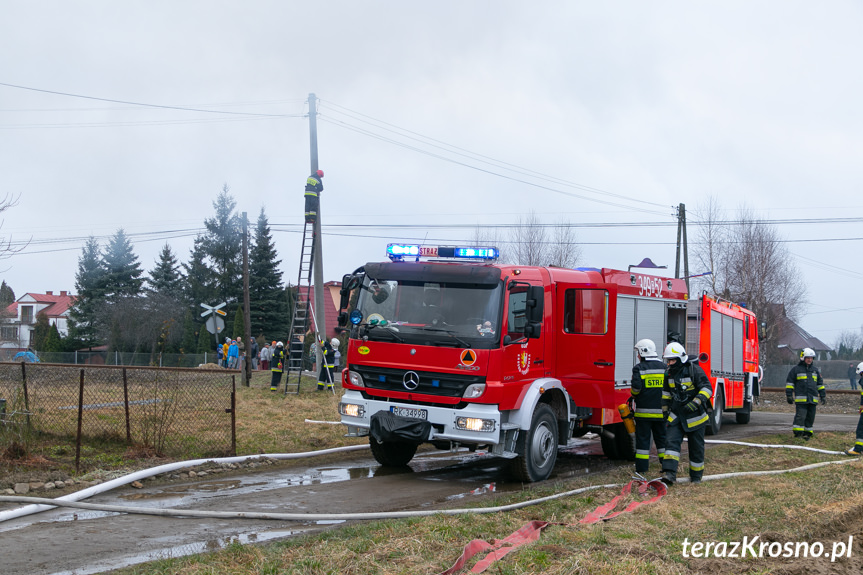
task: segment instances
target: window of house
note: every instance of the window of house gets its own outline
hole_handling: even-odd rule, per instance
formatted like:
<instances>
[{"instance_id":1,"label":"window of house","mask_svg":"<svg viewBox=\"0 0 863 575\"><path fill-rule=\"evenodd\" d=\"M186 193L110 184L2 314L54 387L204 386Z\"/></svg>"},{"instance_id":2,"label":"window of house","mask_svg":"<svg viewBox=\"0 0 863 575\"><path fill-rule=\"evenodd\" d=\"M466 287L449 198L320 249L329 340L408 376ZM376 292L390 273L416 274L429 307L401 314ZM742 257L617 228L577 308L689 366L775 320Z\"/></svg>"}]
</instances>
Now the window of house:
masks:
<instances>
[{"instance_id":1,"label":"window of house","mask_svg":"<svg viewBox=\"0 0 863 575\"><path fill-rule=\"evenodd\" d=\"M22 306L21 311L21 319L22 323L33 323L34 319L33 314L33 306Z\"/></svg>"},{"instance_id":2,"label":"window of house","mask_svg":"<svg viewBox=\"0 0 863 575\"><path fill-rule=\"evenodd\" d=\"M18 341L18 328L10 326L4 326L0 328L0 338L4 341Z\"/></svg>"},{"instance_id":3,"label":"window of house","mask_svg":"<svg viewBox=\"0 0 863 575\"><path fill-rule=\"evenodd\" d=\"M565 333L582 334L606 334L608 325L608 294L607 290L591 289L569 289L565 291L564 312L564 329Z\"/></svg>"}]
</instances>

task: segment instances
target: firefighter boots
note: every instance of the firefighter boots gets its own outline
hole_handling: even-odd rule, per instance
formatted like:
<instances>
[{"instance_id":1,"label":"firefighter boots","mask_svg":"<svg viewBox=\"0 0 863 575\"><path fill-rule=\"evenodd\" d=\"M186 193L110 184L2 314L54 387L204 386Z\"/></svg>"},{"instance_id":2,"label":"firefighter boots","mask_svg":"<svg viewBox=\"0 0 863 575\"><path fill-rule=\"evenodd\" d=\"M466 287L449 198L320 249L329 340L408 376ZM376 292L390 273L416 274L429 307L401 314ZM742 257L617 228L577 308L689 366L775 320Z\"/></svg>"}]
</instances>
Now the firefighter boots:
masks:
<instances>
[{"instance_id":1,"label":"firefighter boots","mask_svg":"<svg viewBox=\"0 0 863 575\"><path fill-rule=\"evenodd\" d=\"M672 471L664 471L660 479L664 483L669 486L676 483L676 473Z\"/></svg>"}]
</instances>

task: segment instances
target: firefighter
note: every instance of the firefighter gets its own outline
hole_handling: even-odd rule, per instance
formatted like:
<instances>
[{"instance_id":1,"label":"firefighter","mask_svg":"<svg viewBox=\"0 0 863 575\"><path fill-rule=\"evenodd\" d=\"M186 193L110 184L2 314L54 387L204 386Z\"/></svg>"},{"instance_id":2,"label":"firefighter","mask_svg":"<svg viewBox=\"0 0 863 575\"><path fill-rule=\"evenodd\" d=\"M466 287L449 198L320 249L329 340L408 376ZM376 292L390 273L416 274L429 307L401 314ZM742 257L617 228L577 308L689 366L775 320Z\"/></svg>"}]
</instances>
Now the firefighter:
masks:
<instances>
[{"instance_id":1,"label":"firefighter","mask_svg":"<svg viewBox=\"0 0 863 575\"><path fill-rule=\"evenodd\" d=\"M633 367L632 374L631 394L634 401L636 462L635 467L637 473L643 474L648 472L651 435L661 462L664 456L666 440L666 425L662 409L662 394L664 381L665 364L658 360L655 343L649 339L642 339L635 344L639 362Z\"/></svg>"},{"instance_id":2,"label":"firefighter","mask_svg":"<svg viewBox=\"0 0 863 575\"><path fill-rule=\"evenodd\" d=\"M305 222L310 223L314 223L317 217L319 202L319 193L323 191L322 179L324 175L323 170L317 170L308 177L305 187Z\"/></svg>"},{"instance_id":3,"label":"firefighter","mask_svg":"<svg viewBox=\"0 0 863 575\"><path fill-rule=\"evenodd\" d=\"M787 403L795 405L795 415L792 426L793 432L795 438L801 437L808 442L814 435L813 426L818 403L826 404L826 391L819 368L813 365L815 353L811 348L805 348L800 352L801 361L790 370L786 379L786 395Z\"/></svg>"},{"instance_id":4,"label":"firefighter","mask_svg":"<svg viewBox=\"0 0 863 575\"><path fill-rule=\"evenodd\" d=\"M270 361L271 367L271 391L277 391L279 386L286 361L286 355L283 342L279 341L271 352L271 357Z\"/></svg>"},{"instance_id":5,"label":"firefighter","mask_svg":"<svg viewBox=\"0 0 863 575\"><path fill-rule=\"evenodd\" d=\"M680 457L680 450L684 434L688 437L689 468L690 482L694 484L700 483L703 475L705 448L704 436L709 417L708 410L713 391L710 382L702 368L689 360L683 345L677 342L671 342L665 349L663 356L667 361L667 366L662 394L662 409L667 418L667 432L665 456L662 461L663 474L661 480L668 485L675 484Z\"/></svg>"},{"instance_id":6,"label":"firefighter","mask_svg":"<svg viewBox=\"0 0 863 575\"><path fill-rule=\"evenodd\" d=\"M863 361L856 366L856 372L859 378L859 382L861 390L861 398L859 410L860 414L856 430L856 439L854 447L845 451L845 454L853 456L859 456L863 455Z\"/></svg>"},{"instance_id":7,"label":"firefighter","mask_svg":"<svg viewBox=\"0 0 863 575\"><path fill-rule=\"evenodd\" d=\"M322 365L319 373L317 385L317 390L322 392L325 388L333 390L334 386L333 382L334 356L334 352L332 344L323 338L320 342L322 358Z\"/></svg>"}]
</instances>

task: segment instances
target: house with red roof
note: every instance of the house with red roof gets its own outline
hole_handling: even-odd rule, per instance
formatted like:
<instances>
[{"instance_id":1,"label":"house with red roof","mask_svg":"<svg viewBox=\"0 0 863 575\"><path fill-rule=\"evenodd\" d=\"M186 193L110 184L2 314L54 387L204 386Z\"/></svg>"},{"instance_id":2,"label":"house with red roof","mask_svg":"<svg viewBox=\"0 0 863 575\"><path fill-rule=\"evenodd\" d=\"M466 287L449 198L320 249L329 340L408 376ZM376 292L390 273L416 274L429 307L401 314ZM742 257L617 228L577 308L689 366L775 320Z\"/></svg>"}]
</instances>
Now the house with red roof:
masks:
<instances>
[{"instance_id":1,"label":"house with red roof","mask_svg":"<svg viewBox=\"0 0 863 575\"><path fill-rule=\"evenodd\" d=\"M56 325L58 331L61 336L66 336L68 332L68 324L69 310L75 300L75 296L70 294L66 291L60 291L57 295L51 290L43 294L37 293L27 293L5 308L0 324L0 349L15 350L25 350L30 347L38 315L44 313L47 317L50 325Z\"/></svg>"}]
</instances>

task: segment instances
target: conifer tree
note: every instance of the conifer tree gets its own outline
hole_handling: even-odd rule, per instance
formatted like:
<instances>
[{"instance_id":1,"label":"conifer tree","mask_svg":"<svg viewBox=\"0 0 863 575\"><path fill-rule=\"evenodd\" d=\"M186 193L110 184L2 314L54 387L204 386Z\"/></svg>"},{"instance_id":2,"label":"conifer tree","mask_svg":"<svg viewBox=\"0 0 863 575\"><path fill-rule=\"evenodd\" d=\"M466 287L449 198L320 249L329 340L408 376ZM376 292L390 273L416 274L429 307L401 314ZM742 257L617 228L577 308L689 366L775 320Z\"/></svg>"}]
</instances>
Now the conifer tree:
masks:
<instances>
[{"instance_id":1,"label":"conifer tree","mask_svg":"<svg viewBox=\"0 0 863 575\"><path fill-rule=\"evenodd\" d=\"M4 308L6 307L15 301L15 294L11 287L3 280L0 286L0 308Z\"/></svg>"},{"instance_id":2,"label":"conifer tree","mask_svg":"<svg viewBox=\"0 0 863 575\"><path fill-rule=\"evenodd\" d=\"M149 285L148 292L155 293L180 301L183 296L183 276L181 272L181 267L169 244L166 243L163 247L155 266L149 273L149 277L147 281Z\"/></svg>"},{"instance_id":3,"label":"conifer tree","mask_svg":"<svg viewBox=\"0 0 863 575\"><path fill-rule=\"evenodd\" d=\"M284 339L288 328L285 324L289 322L288 309L285 303L282 281L282 272L278 269L281 262L277 257L265 211L262 206L257 222L249 258L251 331L253 338L262 334L269 339Z\"/></svg>"},{"instance_id":4,"label":"conifer tree","mask_svg":"<svg viewBox=\"0 0 863 575\"><path fill-rule=\"evenodd\" d=\"M143 271L130 241L121 227L110 239L102 256L102 266L105 272L103 280L104 297L111 303L119 298L140 295L143 283Z\"/></svg>"},{"instance_id":5,"label":"conifer tree","mask_svg":"<svg viewBox=\"0 0 863 575\"><path fill-rule=\"evenodd\" d=\"M232 303L242 301L242 222L240 216L235 212L236 202L229 192L229 188L226 184L213 204L215 216L204 221L206 231L201 237L201 246L213 279L212 285L218 301Z\"/></svg>"},{"instance_id":6,"label":"conifer tree","mask_svg":"<svg viewBox=\"0 0 863 575\"><path fill-rule=\"evenodd\" d=\"M104 279L105 273L100 256L100 247L98 242L92 235L85 244L79 257L75 283L76 299L70 310L69 324L70 332L70 339L79 341L82 346L92 346L98 344L99 316L98 312L104 303Z\"/></svg>"}]
</instances>

